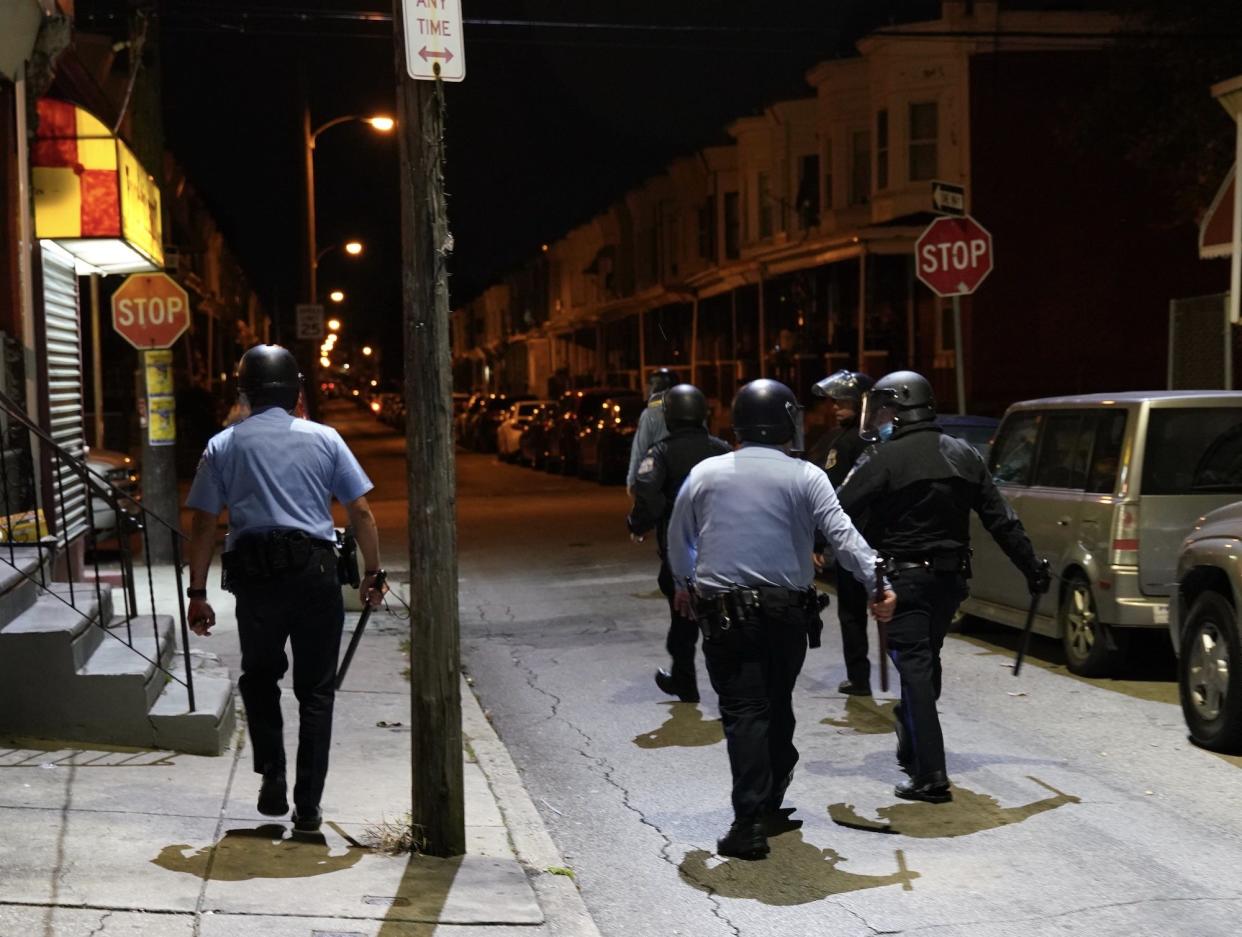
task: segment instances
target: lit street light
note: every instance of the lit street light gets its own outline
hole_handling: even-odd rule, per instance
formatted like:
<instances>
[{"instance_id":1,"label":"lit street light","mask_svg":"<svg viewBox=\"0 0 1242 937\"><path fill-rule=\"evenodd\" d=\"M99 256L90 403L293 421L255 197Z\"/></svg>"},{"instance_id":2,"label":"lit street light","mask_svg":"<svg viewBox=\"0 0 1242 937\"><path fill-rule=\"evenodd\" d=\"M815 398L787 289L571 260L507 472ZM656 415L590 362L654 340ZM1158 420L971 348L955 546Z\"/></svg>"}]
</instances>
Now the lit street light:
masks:
<instances>
[{"instance_id":1,"label":"lit street light","mask_svg":"<svg viewBox=\"0 0 1242 937\"><path fill-rule=\"evenodd\" d=\"M368 345L362 347L361 352L363 355L368 357L372 355L373 351L372 347Z\"/></svg>"},{"instance_id":2,"label":"lit street light","mask_svg":"<svg viewBox=\"0 0 1242 937\"><path fill-rule=\"evenodd\" d=\"M320 363L322 367L327 368L331 366L331 362L329 358L325 356L320 358Z\"/></svg>"},{"instance_id":3,"label":"lit street light","mask_svg":"<svg viewBox=\"0 0 1242 937\"><path fill-rule=\"evenodd\" d=\"M341 328L341 321L336 318L328 319L327 326L331 332L338 332Z\"/></svg>"},{"instance_id":4,"label":"lit street light","mask_svg":"<svg viewBox=\"0 0 1242 937\"><path fill-rule=\"evenodd\" d=\"M341 290L338 289L330 291L329 298L333 303L342 303L345 299L345 293Z\"/></svg>"},{"instance_id":5,"label":"lit street light","mask_svg":"<svg viewBox=\"0 0 1242 937\"><path fill-rule=\"evenodd\" d=\"M359 256L363 251L363 244L358 241L349 241L344 244L344 249L346 253L352 256Z\"/></svg>"},{"instance_id":6,"label":"lit street light","mask_svg":"<svg viewBox=\"0 0 1242 937\"><path fill-rule=\"evenodd\" d=\"M395 121L393 117L382 115L378 115L366 119L366 123L370 124L375 130L385 133L390 132L395 128Z\"/></svg>"}]
</instances>

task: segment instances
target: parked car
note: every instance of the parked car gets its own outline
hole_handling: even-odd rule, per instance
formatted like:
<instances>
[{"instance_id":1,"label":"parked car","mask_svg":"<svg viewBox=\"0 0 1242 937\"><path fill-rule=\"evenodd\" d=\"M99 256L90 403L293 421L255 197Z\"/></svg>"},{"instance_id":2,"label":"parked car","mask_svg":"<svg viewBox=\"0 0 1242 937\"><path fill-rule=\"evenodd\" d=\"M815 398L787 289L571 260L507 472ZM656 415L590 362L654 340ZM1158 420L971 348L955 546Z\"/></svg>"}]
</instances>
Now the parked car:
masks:
<instances>
[{"instance_id":1,"label":"parked car","mask_svg":"<svg viewBox=\"0 0 1242 937\"><path fill-rule=\"evenodd\" d=\"M588 420L597 419L596 415L605 400L615 396L631 396L634 392L626 388L591 388L568 392L562 397L561 406L557 421L552 425L548 445L547 470L571 474L577 472L580 458L579 437L582 429Z\"/></svg>"},{"instance_id":2,"label":"parked car","mask_svg":"<svg viewBox=\"0 0 1242 937\"><path fill-rule=\"evenodd\" d=\"M594 419L583 419L578 438L578 473L585 478L595 478L601 485L625 480L631 448L639 417L647 405L645 398L636 394L608 397L602 403Z\"/></svg>"},{"instance_id":3,"label":"parked car","mask_svg":"<svg viewBox=\"0 0 1242 937\"><path fill-rule=\"evenodd\" d=\"M103 493L105 485L97 480L100 476L131 500L120 505L125 513L133 514L137 512L137 505L141 498L140 481L140 470L133 458L120 452L99 448L88 448L85 459L87 466L93 473L90 477L90 507L96 540L108 539L118 533L118 515Z\"/></svg>"},{"instance_id":4,"label":"parked car","mask_svg":"<svg viewBox=\"0 0 1242 937\"><path fill-rule=\"evenodd\" d=\"M497 431L497 456L504 461L516 461L521 455L521 445L522 437L533 419L548 401L528 400L514 403L507 412Z\"/></svg>"},{"instance_id":5,"label":"parked car","mask_svg":"<svg viewBox=\"0 0 1242 937\"><path fill-rule=\"evenodd\" d=\"M1105 674L1123 653L1132 628L1165 628L1169 623L1169 600L1176 588L1179 546L1199 517L1242 496L1242 393L1169 391L1080 396L1027 401L1011 406L1000 427L988 461L993 477L1027 529L1038 555L1048 558L1060 585L1041 599L1034 630L1062 640L1070 671L1084 675ZM1027 584L975 518L972 522L973 566L972 596L962 605L964 612L1018 627L1023 623L1029 603Z\"/></svg>"},{"instance_id":6,"label":"parked car","mask_svg":"<svg viewBox=\"0 0 1242 937\"><path fill-rule=\"evenodd\" d=\"M476 392L469 397L455 418L455 426L458 442L463 445L467 445L470 425L478 411L485 405L488 394Z\"/></svg>"},{"instance_id":7,"label":"parked car","mask_svg":"<svg viewBox=\"0 0 1242 937\"><path fill-rule=\"evenodd\" d=\"M1242 752L1242 625L1238 619L1242 604L1242 575L1237 558L1242 547L1242 501L1210 513L1194 527L1182 545L1178 565L1178 588L1170 600L1169 631L1178 659L1179 691L1184 717L1193 741L1217 751ZM1239 448L1235 440L1231 446L1231 472L1242 482Z\"/></svg>"},{"instance_id":8,"label":"parked car","mask_svg":"<svg viewBox=\"0 0 1242 937\"><path fill-rule=\"evenodd\" d=\"M548 452L548 442L560 408L560 400L544 402L530 417L528 425L520 437L519 446L519 461L534 468L545 468Z\"/></svg>"},{"instance_id":9,"label":"parked car","mask_svg":"<svg viewBox=\"0 0 1242 937\"><path fill-rule=\"evenodd\" d=\"M971 444L986 459L990 451L990 443L1000 423L997 418L965 415L940 415L936 419L947 435L961 439Z\"/></svg>"},{"instance_id":10,"label":"parked car","mask_svg":"<svg viewBox=\"0 0 1242 937\"><path fill-rule=\"evenodd\" d=\"M506 418L507 412L513 403L532 399L530 395L517 395L495 394L489 395L482 408L478 410L469 428L469 438L473 448L480 452L497 452L497 439L499 427Z\"/></svg>"}]
</instances>

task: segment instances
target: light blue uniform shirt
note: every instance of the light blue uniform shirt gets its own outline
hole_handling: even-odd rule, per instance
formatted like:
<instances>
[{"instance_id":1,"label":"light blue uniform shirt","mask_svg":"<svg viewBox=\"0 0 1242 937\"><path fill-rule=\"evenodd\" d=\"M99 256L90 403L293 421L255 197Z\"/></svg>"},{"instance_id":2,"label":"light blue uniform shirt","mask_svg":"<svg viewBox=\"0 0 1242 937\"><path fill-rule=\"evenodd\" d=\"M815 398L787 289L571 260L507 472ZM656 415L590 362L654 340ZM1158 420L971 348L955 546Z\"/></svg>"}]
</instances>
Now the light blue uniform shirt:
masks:
<instances>
[{"instance_id":1,"label":"light blue uniform shirt","mask_svg":"<svg viewBox=\"0 0 1242 937\"><path fill-rule=\"evenodd\" d=\"M707 459L694 466L677 496L668 532L668 563L679 586L691 578L700 595L709 596L737 587L775 586L795 590L810 589L814 574L812 557L815 529L820 529L834 550L837 560L874 594L876 554L860 535L840 505L823 470L776 447L749 444L736 451Z\"/></svg>"},{"instance_id":2,"label":"light blue uniform shirt","mask_svg":"<svg viewBox=\"0 0 1242 937\"><path fill-rule=\"evenodd\" d=\"M632 443L629 466L627 474L627 488L633 488L642 460L652 446L669 435L663 409L663 395L661 394L658 400L653 400L641 414L638 423Z\"/></svg>"},{"instance_id":3,"label":"light blue uniform shirt","mask_svg":"<svg viewBox=\"0 0 1242 937\"><path fill-rule=\"evenodd\" d=\"M230 526L225 550L230 549L241 535L281 528L302 530L316 539L333 541L335 536L331 508L332 496L345 505L366 494L374 487L336 429L296 417L276 406L255 414L211 437L202 457L187 500L187 506L215 515L227 506Z\"/></svg>"}]
</instances>

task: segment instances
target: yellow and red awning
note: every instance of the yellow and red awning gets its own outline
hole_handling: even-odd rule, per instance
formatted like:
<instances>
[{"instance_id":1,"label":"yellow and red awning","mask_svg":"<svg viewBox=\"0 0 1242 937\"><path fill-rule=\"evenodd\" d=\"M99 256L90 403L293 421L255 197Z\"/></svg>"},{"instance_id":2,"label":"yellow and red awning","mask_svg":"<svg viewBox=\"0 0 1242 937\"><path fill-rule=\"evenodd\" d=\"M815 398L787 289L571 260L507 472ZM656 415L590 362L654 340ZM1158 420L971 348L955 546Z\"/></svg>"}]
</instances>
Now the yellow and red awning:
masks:
<instances>
[{"instance_id":1,"label":"yellow and red awning","mask_svg":"<svg viewBox=\"0 0 1242 937\"><path fill-rule=\"evenodd\" d=\"M56 241L78 259L82 268L111 274L158 270L164 265L159 187L129 148L92 114L70 103L42 98L38 103L38 125L32 155L32 177L35 194L35 224L37 237Z\"/></svg>"}]
</instances>

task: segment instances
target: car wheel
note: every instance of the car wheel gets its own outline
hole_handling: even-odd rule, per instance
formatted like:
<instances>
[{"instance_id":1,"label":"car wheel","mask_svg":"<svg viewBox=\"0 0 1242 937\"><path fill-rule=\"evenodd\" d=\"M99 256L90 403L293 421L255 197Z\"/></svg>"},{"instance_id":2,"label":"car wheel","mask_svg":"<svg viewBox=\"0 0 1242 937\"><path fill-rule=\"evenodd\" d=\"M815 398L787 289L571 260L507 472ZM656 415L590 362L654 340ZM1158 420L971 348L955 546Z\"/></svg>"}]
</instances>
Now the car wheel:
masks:
<instances>
[{"instance_id":1,"label":"car wheel","mask_svg":"<svg viewBox=\"0 0 1242 937\"><path fill-rule=\"evenodd\" d=\"M1088 581L1082 575L1072 575L1066 578L1059 610L1059 622L1068 668L1072 673L1082 676L1104 676L1112 670L1121 654L1124 632L1119 632L1100 621Z\"/></svg>"},{"instance_id":2,"label":"car wheel","mask_svg":"<svg viewBox=\"0 0 1242 937\"><path fill-rule=\"evenodd\" d=\"M1191 607L1183 632L1178 666L1180 698L1184 716L1192 738L1196 743L1213 750L1237 752L1242 749L1242 668L1239 652L1239 637L1236 612L1231 602L1219 593L1208 591L1198 597Z\"/></svg>"}]
</instances>

